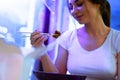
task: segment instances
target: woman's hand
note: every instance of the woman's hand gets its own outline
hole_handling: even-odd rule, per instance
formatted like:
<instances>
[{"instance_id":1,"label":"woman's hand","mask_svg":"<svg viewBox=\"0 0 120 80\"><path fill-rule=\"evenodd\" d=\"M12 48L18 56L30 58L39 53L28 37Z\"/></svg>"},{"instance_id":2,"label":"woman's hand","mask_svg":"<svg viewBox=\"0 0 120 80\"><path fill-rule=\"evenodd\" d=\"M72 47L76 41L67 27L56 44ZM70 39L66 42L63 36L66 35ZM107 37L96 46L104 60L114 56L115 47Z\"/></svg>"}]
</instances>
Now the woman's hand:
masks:
<instances>
[{"instance_id":1,"label":"woman's hand","mask_svg":"<svg viewBox=\"0 0 120 80\"><path fill-rule=\"evenodd\" d=\"M44 41L46 41L48 37L44 35L40 34L42 33L38 31L36 31L32 33L31 34L30 38L32 46L34 46L36 48L45 46L44 43Z\"/></svg>"}]
</instances>

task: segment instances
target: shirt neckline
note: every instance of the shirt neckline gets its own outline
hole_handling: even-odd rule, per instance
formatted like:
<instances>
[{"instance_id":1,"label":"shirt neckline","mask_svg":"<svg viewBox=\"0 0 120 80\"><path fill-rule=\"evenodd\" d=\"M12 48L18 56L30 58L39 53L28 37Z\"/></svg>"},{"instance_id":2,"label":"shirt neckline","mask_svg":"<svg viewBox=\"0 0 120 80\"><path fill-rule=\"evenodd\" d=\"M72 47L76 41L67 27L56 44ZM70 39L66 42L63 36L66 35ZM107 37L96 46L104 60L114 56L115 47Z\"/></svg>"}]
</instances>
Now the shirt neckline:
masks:
<instances>
[{"instance_id":1,"label":"shirt neckline","mask_svg":"<svg viewBox=\"0 0 120 80\"><path fill-rule=\"evenodd\" d=\"M112 31L112 30L111 28L105 40L102 45L101 44L98 48L91 50L87 50L82 47L78 39L77 32L77 28L75 32L75 33L78 46L84 51L87 52L93 52L98 50L102 48L107 42L107 40L108 40L110 35Z\"/></svg>"}]
</instances>

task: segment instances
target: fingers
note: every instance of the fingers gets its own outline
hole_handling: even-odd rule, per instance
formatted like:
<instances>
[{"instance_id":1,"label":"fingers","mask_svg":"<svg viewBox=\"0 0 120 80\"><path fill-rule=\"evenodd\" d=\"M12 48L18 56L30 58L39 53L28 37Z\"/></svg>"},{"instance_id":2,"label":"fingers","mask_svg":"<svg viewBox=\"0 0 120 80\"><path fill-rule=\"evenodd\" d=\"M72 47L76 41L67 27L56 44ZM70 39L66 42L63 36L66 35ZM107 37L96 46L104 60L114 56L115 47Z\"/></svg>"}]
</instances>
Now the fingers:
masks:
<instances>
[{"instance_id":1,"label":"fingers","mask_svg":"<svg viewBox=\"0 0 120 80\"><path fill-rule=\"evenodd\" d=\"M36 31L32 33L31 32L30 40L32 40L36 38L36 37L40 37L40 32Z\"/></svg>"},{"instance_id":2,"label":"fingers","mask_svg":"<svg viewBox=\"0 0 120 80\"><path fill-rule=\"evenodd\" d=\"M37 47L35 48L40 47L41 47L44 42L45 41L49 38L48 37L43 35L41 35L41 33L37 31L36 31L32 33L30 37L30 39L32 46Z\"/></svg>"},{"instance_id":3,"label":"fingers","mask_svg":"<svg viewBox=\"0 0 120 80\"><path fill-rule=\"evenodd\" d=\"M45 43L43 42L47 40L47 37L46 37L42 36L44 37L38 38L33 42L31 42L32 45L37 48L38 47L42 47L42 44Z\"/></svg>"}]
</instances>

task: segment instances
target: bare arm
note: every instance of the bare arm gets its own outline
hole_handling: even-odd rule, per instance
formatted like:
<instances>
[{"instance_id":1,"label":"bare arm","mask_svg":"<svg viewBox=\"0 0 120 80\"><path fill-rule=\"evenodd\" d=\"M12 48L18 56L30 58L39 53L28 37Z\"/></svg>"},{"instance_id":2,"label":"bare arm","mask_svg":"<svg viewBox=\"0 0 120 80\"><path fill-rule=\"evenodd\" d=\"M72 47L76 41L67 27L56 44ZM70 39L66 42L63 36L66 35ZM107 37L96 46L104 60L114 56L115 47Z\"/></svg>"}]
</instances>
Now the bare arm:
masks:
<instances>
[{"instance_id":1,"label":"bare arm","mask_svg":"<svg viewBox=\"0 0 120 80\"><path fill-rule=\"evenodd\" d=\"M66 65L67 67L67 57L68 55L66 50L60 46L59 45L58 54L55 65L53 64L49 56L46 54L42 56L41 56L40 60L41 60L44 72L51 72L60 73L64 73L65 74L67 70ZM31 34L31 39L30 37L31 43L32 45L37 48L40 47L42 47L42 45L46 39L45 37L41 37L43 36L39 33L41 32L36 32L38 31L34 32Z\"/></svg>"},{"instance_id":2,"label":"bare arm","mask_svg":"<svg viewBox=\"0 0 120 80\"><path fill-rule=\"evenodd\" d=\"M58 71L54 64L53 63L48 55L49 54L44 54L46 55L41 56L40 60L41 60L44 73L45 72L51 72L58 73Z\"/></svg>"},{"instance_id":3,"label":"bare arm","mask_svg":"<svg viewBox=\"0 0 120 80\"><path fill-rule=\"evenodd\" d=\"M118 62L117 66L118 68L117 72L118 71L117 75L118 73L118 80L120 80L120 53L118 53L118 57L117 58Z\"/></svg>"},{"instance_id":4,"label":"bare arm","mask_svg":"<svg viewBox=\"0 0 120 80\"><path fill-rule=\"evenodd\" d=\"M55 64L59 72L59 73L66 74L67 68L67 64L68 54L67 49L66 51L63 47L59 46L58 50L58 54Z\"/></svg>"},{"instance_id":5,"label":"bare arm","mask_svg":"<svg viewBox=\"0 0 120 80\"><path fill-rule=\"evenodd\" d=\"M30 38L32 46L34 46L36 48L41 48L45 46L44 43L45 40L47 40L47 37L44 37L43 34L42 36L40 32L36 31L32 33ZM44 55L39 58L41 60L42 64L42 65L44 72L58 72L56 68L47 54Z\"/></svg>"},{"instance_id":6,"label":"bare arm","mask_svg":"<svg viewBox=\"0 0 120 80\"><path fill-rule=\"evenodd\" d=\"M60 46L59 46L57 58L54 66L54 64L53 64L50 58L47 54L42 56L41 59L42 64L44 72L53 72L57 73L66 74L67 68L67 60L68 54L66 50Z\"/></svg>"},{"instance_id":7,"label":"bare arm","mask_svg":"<svg viewBox=\"0 0 120 80\"><path fill-rule=\"evenodd\" d=\"M53 72L57 73L66 74L67 68L66 69L67 65L67 57L68 55L66 50L60 46L59 46L57 58L55 64L56 65L54 65L48 55L45 55L41 57L42 67L43 65L43 70L46 72Z\"/></svg>"}]
</instances>

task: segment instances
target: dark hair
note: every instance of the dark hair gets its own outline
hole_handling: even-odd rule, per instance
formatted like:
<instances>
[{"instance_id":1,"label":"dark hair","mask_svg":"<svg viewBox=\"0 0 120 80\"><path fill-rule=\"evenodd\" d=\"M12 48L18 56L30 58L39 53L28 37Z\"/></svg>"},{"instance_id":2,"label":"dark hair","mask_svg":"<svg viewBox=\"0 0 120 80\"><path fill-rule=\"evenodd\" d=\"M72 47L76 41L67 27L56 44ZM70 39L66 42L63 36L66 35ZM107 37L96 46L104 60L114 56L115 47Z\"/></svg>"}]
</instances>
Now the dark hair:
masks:
<instances>
[{"instance_id":1,"label":"dark hair","mask_svg":"<svg viewBox=\"0 0 120 80\"><path fill-rule=\"evenodd\" d=\"M110 27L110 20L111 12L111 8L109 2L106 0L89 0L93 3L96 4L100 4L100 12L102 16L102 18L106 26Z\"/></svg>"},{"instance_id":2,"label":"dark hair","mask_svg":"<svg viewBox=\"0 0 120 80\"><path fill-rule=\"evenodd\" d=\"M106 0L90 0L90 2L92 2L94 4L99 4L100 6L100 11L103 21L104 22L106 26L110 27L110 22L111 10L109 2ZM68 1L68 0L67 1L68 6L69 6Z\"/></svg>"}]
</instances>

